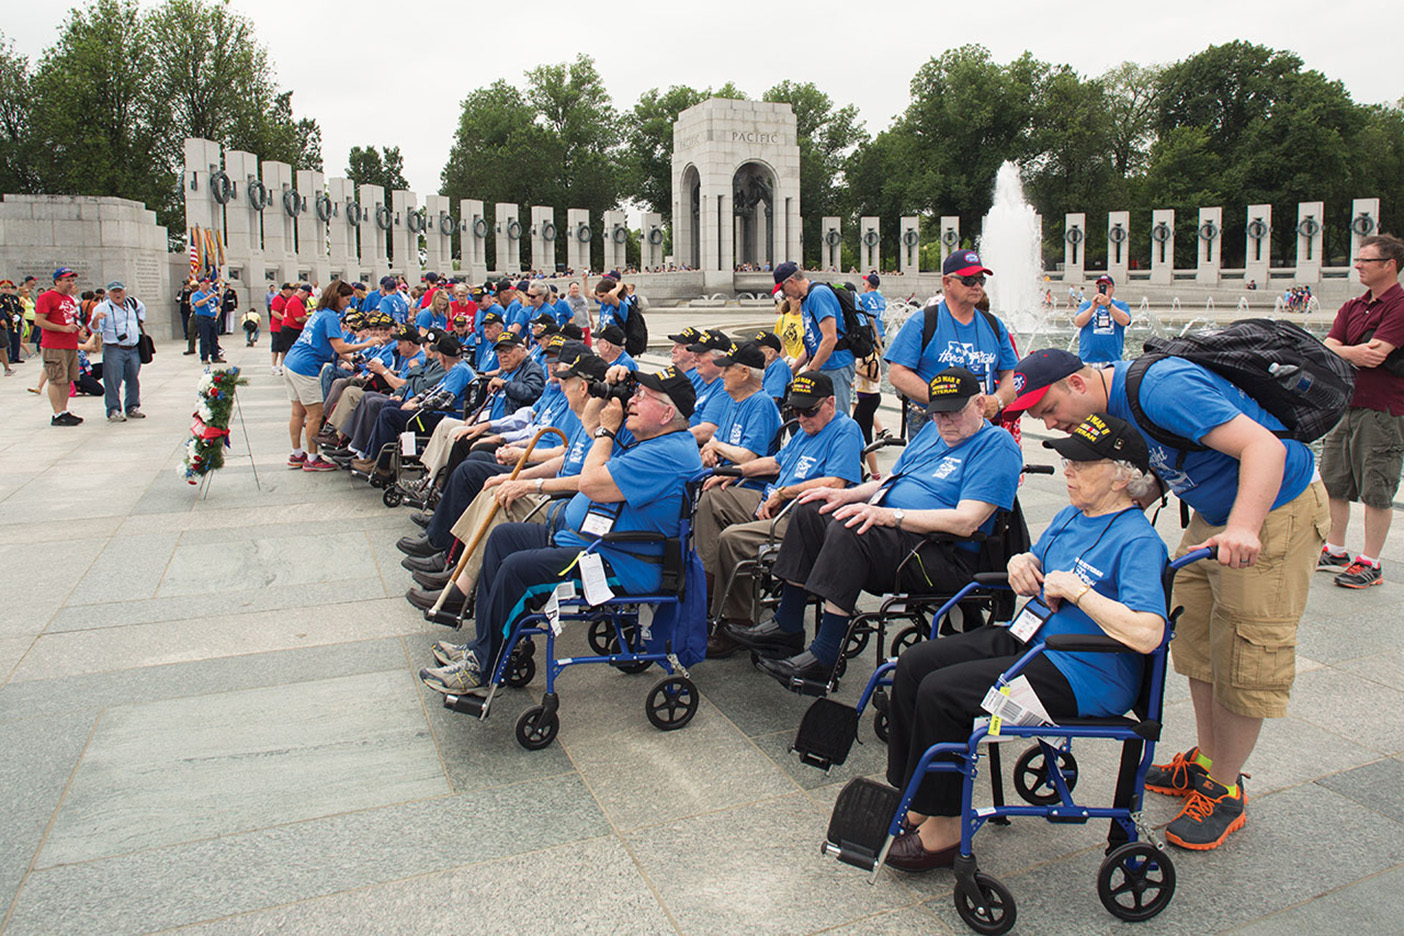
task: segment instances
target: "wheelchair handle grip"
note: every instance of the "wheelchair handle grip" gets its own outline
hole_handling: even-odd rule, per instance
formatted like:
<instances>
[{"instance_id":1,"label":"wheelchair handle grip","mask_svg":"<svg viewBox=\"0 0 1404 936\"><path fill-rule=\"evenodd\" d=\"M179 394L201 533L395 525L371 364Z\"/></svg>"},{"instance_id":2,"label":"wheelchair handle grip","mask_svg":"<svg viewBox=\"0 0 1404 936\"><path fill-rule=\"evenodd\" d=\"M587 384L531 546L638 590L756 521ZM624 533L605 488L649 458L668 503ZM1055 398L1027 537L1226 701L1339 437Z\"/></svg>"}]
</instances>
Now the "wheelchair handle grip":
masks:
<instances>
[{"instance_id":1,"label":"wheelchair handle grip","mask_svg":"<svg viewBox=\"0 0 1404 936\"><path fill-rule=\"evenodd\" d=\"M729 477L743 477L740 466L722 466L712 469L712 474L716 476Z\"/></svg>"},{"instance_id":2,"label":"wheelchair handle grip","mask_svg":"<svg viewBox=\"0 0 1404 936\"><path fill-rule=\"evenodd\" d=\"M1217 557L1217 546L1211 546L1192 551L1175 560L1170 563L1170 568L1176 570L1193 563L1199 561L1206 559L1213 559Z\"/></svg>"},{"instance_id":3,"label":"wheelchair handle grip","mask_svg":"<svg viewBox=\"0 0 1404 936\"><path fill-rule=\"evenodd\" d=\"M1032 474L1053 475L1056 471L1055 467L1051 465L1037 464L1026 464L1022 469L1022 473L1027 474Z\"/></svg>"},{"instance_id":4,"label":"wheelchair handle grip","mask_svg":"<svg viewBox=\"0 0 1404 936\"><path fill-rule=\"evenodd\" d=\"M973 580L980 585L1007 586L1008 582L1008 573L1004 571L993 571L989 572L981 572L977 573L973 576Z\"/></svg>"}]
</instances>

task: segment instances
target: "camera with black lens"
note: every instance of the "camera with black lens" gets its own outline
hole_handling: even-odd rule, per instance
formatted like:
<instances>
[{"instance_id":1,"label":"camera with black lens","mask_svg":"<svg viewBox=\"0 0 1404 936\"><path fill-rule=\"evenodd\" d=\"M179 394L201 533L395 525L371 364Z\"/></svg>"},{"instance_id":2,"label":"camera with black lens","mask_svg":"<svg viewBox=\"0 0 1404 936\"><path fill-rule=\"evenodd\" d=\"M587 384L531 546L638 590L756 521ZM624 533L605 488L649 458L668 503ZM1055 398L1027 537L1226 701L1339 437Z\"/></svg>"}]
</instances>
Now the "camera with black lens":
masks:
<instances>
[{"instance_id":1,"label":"camera with black lens","mask_svg":"<svg viewBox=\"0 0 1404 936\"><path fill-rule=\"evenodd\" d=\"M601 380L589 381L588 390L590 396L605 400L616 399L620 401L621 405L626 406L635 392L637 385L637 378L631 373L618 383L611 383Z\"/></svg>"},{"instance_id":2,"label":"camera with black lens","mask_svg":"<svg viewBox=\"0 0 1404 936\"><path fill-rule=\"evenodd\" d=\"M349 362L351 365L359 367L365 364L367 360L366 356L360 352L356 352L351 355Z\"/></svg>"}]
</instances>

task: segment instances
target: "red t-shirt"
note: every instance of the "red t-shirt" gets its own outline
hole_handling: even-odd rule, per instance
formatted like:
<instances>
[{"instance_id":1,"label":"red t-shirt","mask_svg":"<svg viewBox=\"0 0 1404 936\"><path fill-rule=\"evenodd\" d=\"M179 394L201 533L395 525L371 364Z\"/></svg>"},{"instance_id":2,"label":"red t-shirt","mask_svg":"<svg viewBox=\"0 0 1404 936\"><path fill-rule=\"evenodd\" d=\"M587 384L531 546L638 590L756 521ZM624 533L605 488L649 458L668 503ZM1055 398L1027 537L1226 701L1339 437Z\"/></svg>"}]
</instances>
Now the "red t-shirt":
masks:
<instances>
[{"instance_id":1,"label":"red t-shirt","mask_svg":"<svg viewBox=\"0 0 1404 936\"><path fill-rule=\"evenodd\" d=\"M467 317L471 326L478 310L477 304L471 299L463 303L451 300L448 319L450 324L455 316L462 315Z\"/></svg>"},{"instance_id":2,"label":"red t-shirt","mask_svg":"<svg viewBox=\"0 0 1404 936\"><path fill-rule=\"evenodd\" d=\"M299 296L295 294L287 300L284 310L283 327L299 330L305 325L308 315L305 305Z\"/></svg>"},{"instance_id":3,"label":"red t-shirt","mask_svg":"<svg viewBox=\"0 0 1404 936\"><path fill-rule=\"evenodd\" d=\"M275 296L271 302L270 327L271 332L276 333L280 331L282 326L281 316L282 316L288 300L279 293Z\"/></svg>"},{"instance_id":4,"label":"red t-shirt","mask_svg":"<svg viewBox=\"0 0 1404 936\"><path fill-rule=\"evenodd\" d=\"M61 294L53 289L41 294L36 301L35 314L44 316L52 323L58 325L69 325L78 324L79 304L74 297ZM79 344L78 332L59 332L43 328L41 336L41 348L66 349L77 349Z\"/></svg>"},{"instance_id":5,"label":"red t-shirt","mask_svg":"<svg viewBox=\"0 0 1404 936\"><path fill-rule=\"evenodd\" d=\"M421 299L418 307L421 309L428 308L432 302L434 294L441 288L436 286L427 289Z\"/></svg>"},{"instance_id":6,"label":"red t-shirt","mask_svg":"<svg viewBox=\"0 0 1404 936\"><path fill-rule=\"evenodd\" d=\"M1339 310L1327 337L1349 346L1367 343L1364 334L1373 329L1372 337L1398 347L1404 347L1404 289L1397 282L1375 301L1370 292L1346 302ZM1396 415L1404 415L1404 378L1392 376L1382 366L1357 368L1355 392L1350 406L1371 409Z\"/></svg>"}]
</instances>

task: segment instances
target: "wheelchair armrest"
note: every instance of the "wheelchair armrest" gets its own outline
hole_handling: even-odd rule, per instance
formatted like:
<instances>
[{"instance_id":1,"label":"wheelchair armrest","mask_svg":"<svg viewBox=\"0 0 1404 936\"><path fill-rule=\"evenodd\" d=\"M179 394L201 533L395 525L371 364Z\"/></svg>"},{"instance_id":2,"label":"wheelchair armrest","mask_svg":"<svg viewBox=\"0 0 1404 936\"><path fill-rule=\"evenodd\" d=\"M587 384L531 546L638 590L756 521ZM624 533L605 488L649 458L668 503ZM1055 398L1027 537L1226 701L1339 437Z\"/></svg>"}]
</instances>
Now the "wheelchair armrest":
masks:
<instances>
[{"instance_id":1,"label":"wheelchair armrest","mask_svg":"<svg viewBox=\"0 0 1404 936\"><path fill-rule=\"evenodd\" d=\"M1104 635L1058 634L1049 636L1045 641L1046 649L1073 652L1114 653L1133 653L1138 652L1109 636Z\"/></svg>"},{"instance_id":2,"label":"wheelchair armrest","mask_svg":"<svg viewBox=\"0 0 1404 936\"><path fill-rule=\"evenodd\" d=\"M668 538L659 533L648 531L618 531L606 533L599 538L601 542L610 543L634 543L663 542Z\"/></svg>"},{"instance_id":3,"label":"wheelchair armrest","mask_svg":"<svg viewBox=\"0 0 1404 936\"><path fill-rule=\"evenodd\" d=\"M905 447L907 440L900 437L889 437L885 438L880 438L875 440L863 448L861 454L865 458L868 454L889 446Z\"/></svg>"},{"instance_id":4,"label":"wheelchair armrest","mask_svg":"<svg viewBox=\"0 0 1404 936\"><path fill-rule=\"evenodd\" d=\"M982 572L976 573L973 577L974 581L983 585L1006 586L1008 583L1008 573L1004 571L994 571L990 572Z\"/></svg>"},{"instance_id":5,"label":"wheelchair armrest","mask_svg":"<svg viewBox=\"0 0 1404 936\"><path fill-rule=\"evenodd\" d=\"M1020 470L1025 474L1042 474L1051 475L1055 474L1056 469L1053 465L1035 464L1027 464Z\"/></svg>"},{"instance_id":6,"label":"wheelchair armrest","mask_svg":"<svg viewBox=\"0 0 1404 936\"><path fill-rule=\"evenodd\" d=\"M729 477L742 477L742 472L740 466L732 465L716 467L712 469L712 474L716 476Z\"/></svg>"}]
</instances>

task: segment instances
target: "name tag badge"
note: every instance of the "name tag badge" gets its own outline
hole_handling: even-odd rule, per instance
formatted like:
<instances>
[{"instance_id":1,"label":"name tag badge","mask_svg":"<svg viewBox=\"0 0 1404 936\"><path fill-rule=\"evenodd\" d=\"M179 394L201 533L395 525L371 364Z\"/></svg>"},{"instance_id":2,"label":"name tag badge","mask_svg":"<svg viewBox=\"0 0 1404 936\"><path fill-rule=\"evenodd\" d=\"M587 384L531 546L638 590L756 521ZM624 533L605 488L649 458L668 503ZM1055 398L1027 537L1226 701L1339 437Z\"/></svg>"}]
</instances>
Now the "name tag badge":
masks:
<instances>
[{"instance_id":1,"label":"name tag badge","mask_svg":"<svg viewBox=\"0 0 1404 936\"><path fill-rule=\"evenodd\" d=\"M587 603L593 607L612 599L614 594L608 584L602 558L597 553L589 553L580 558L579 567L581 575L583 594Z\"/></svg>"},{"instance_id":2,"label":"name tag badge","mask_svg":"<svg viewBox=\"0 0 1404 936\"><path fill-rule=\"evenodd\" d=\"M885 484L872 494L867 501L868 504L873 505L877 505L881 503L889 489Z\"/></svg>"},{"instance_id":3,"label":"name tag badge","mask_svg":"<svg viewBox=\"0 0 1404 936\"><path fill-rule=\"evenodd\" d=\"M416 434L412 431L407 431L400 434L401 454L412 457L416 454Z\"/></svg>"},{"instance_id":4,"label":"name tag badge","mask_svg":"<svg viewBox=\"0 0 1404 936\"><path fill-rule=\"evenodd\" d=\"M1008 625L1011 634L1022 643L1026 643L1052 614L1051 610L1038 599L1030 599Z\"/></svg>"},{"instance_id":5,"label":"name tag badge","mask_svg":"<svg viewBox=\"0 0 1404 936\"><path fill-rule=\"evenodd\" d=\"M611 531L615 521L615 517L592 509L587 512L581 527L581 532L587 534L599 537L603 536Z\"/></svg>"}]
</instances>

